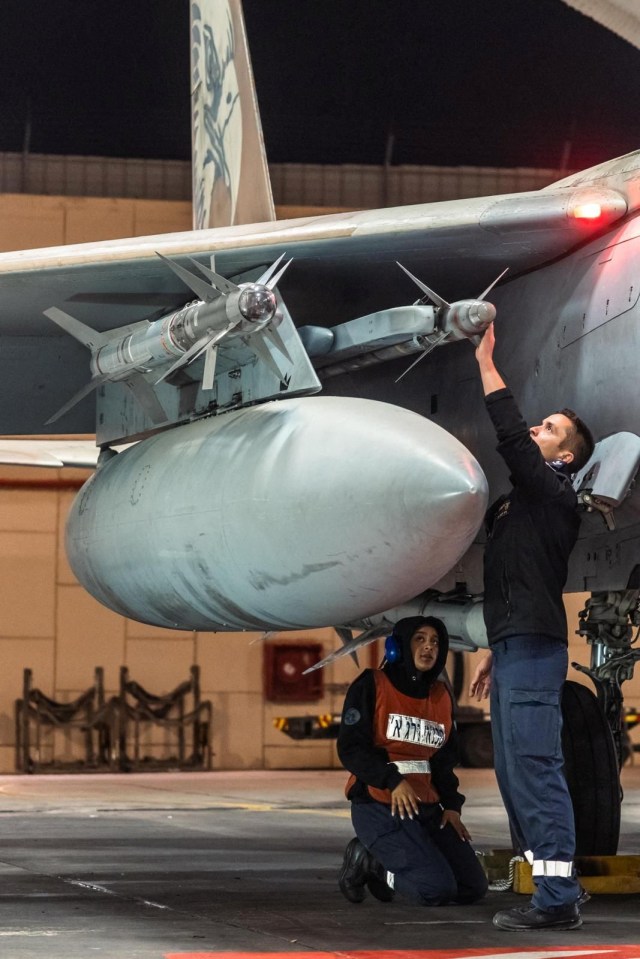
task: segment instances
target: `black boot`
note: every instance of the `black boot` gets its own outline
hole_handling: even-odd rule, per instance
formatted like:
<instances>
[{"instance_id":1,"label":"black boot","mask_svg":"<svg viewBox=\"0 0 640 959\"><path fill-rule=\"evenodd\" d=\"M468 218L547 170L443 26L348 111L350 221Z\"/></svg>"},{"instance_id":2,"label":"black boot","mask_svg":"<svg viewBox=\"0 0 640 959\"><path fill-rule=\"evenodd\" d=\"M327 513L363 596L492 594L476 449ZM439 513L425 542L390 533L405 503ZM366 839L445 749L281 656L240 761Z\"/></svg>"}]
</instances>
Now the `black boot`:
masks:
<instances>
[{"instance_id":1,"label":"black boot","mask_svg":"<svg viewBox=\"0 0 640 959\"><path fill-rule=\"evenodd\" d=\"M591 899L590 893L579 883L579 895L576 901L576 904L579 908Z\"/></svg>"},{"instance_id":2,"label":"black boot","mask_svg":"<svg viewBox=\"0 0 640 959\"><path fill-rule=\"evenodd\" d=\"M366 885L370 893L377 899L382 902L391 902L394 897L394 890L387 884L386 877L386 871L383 866L379 863L369 853L369 872L366 881Z\"/></svg>"},{"instance_id":3,"label":"black boot","mask_svg":"<svg viewBox=\"0 0 640 959\"><path fill-rule=\"evenodd\" d=\"M520 907L499 911L493 918L493 925L501 929L514 930L537 930L542 929L565 930L578 928L583 924L577 905L572 904L566 907L545 911L534 906Z\"/></svg>"},{"instance_id":4,"label":"black boot","mask_svg":"<svg viewBox=\"0 0 640 959\"><path fill-rule=\"evenodd\" d=\"M339 888L346 899L353 903L360 903L365 899L366 893L365 885L369 872L369 854L364 846L357 838L353 838L348 844L345 851L343 862L338 879Z\"/></svg>"}]
</instances>

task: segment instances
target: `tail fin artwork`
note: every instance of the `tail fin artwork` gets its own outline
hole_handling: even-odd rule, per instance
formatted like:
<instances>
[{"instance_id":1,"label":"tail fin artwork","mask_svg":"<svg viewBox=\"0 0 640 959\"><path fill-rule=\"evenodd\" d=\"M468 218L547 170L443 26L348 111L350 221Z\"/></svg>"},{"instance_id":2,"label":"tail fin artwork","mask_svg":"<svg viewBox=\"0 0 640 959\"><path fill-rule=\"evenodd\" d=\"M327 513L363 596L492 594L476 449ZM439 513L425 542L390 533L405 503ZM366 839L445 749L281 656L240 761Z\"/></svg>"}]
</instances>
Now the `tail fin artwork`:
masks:
<instances>
[{"instance_id":1,"label":"tail fin artwork","mask_svg":"<svg viewBox=\"0 0 640 959\"><path fill-rule=\"evenodd\" d=\"M193 0L191 7L192 158L193 176L193 225L195 229L274 220L275 214L262 133L240 0Z\"/></svg>"}]
</instances>

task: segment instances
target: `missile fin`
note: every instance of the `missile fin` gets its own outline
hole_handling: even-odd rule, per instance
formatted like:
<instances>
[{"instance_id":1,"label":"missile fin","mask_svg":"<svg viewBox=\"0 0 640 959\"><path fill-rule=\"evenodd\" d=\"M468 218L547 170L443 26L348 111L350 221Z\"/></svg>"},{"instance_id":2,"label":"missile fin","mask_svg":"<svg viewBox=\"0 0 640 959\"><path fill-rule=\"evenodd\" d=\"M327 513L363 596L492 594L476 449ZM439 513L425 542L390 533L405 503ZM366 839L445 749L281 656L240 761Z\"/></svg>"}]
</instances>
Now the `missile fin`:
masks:
<instances>
[{"instance_id":1,"label":"missile fin","mask_svg":"<svg viewBox=\"0 0 640 959\"><path fill-rule=\"evenodd\" d=\"M210 280L216 290L225 295L238 291L240 287L232 281L209 269L194 259L189 257L190 262Z\"/></svg>"},{"instance_id":2,"label":"missile fin","mask_svg":"<svg viewBox=\"0 0 640 959\"><path fill-rule=\"evenodd\" d=\"M353 631L346 627L336 626L334 629L344 646L353 641ZM353 649L350 655L357 668L359 668L359 663L357 650Z\"/></svg>"},{"instance_id":3,"label":"missile fin","mask_svg":"<svg viewBox=\"0 0 640 959\"><path fill-rule=\"evenodd\" d=\"M199 277L195 275L170 259L159 253L157 254L167 265L198 297L206 302L210 302L220 296L220 292L211 286Z\"/></svg>"},{"instance_id":4,"label":"missile fin","mask_svg":"<svg viewBox=\"0 0 640 959\"><path fill-rule=\"evenodd\" d=\"M234 322L229 324L221 330L210 331L198 340L159 377L155 385L157 385L178 370L196 360L208 346L213 346L227 334L237 324Z\"/></svg>"},{"instance_id":5,"label":"missile fin","mask_svg":"<svg viewBox=\"0 0 640 959\"><path fill-rule=\"evenodd\" d=\"M49 425L55 422L85 397L107 380L107 376L103 375L94 378L82 388L72 396L70 400L66 403L52 416L46 421L45 425Z\"/></svg>"},{"instance_id":6,"label":"missile fin","mask_svg":"<svg viewBox=\"0 0 640 959\"><path fill-rule=\"evenodd\" d=\"M291 363L294 363L278 329L274 327L266 327L263 331L264 336L272 346L276 349Z\"/></svg>"},{"instance_id":7,"label":"missile fin","mask_svg":"<svg viewBox=\"0 0 640 959\"><path fill-rule=\"evenodd\" d=\"M284 252L275 262L268 267L265 271L255 282L261 284L268 285L268 282L275 271L281 262L285 255Z\"/></svg>"},{"instance_id":8,"label":"missile fin","mask_svg":"<svg viewBox=\"0 0 640 959\"><path fill-rule=\"evenodd\" d=\"M251 337L241 337L248 349L255 353L258 358L277 376L281 382L284 378L284 373L280 368L275 360L262 336L262 332L258 332Z\"/></svg>"},{"instance_id":9,"label":"missile fin","mask_svg":"<svg viewBox=\"0 0 640 959\"><path fill-rule=\"evenodd\" d=\"M368 629L355 638L347 642L342 648L331 653L322 660L307 669L303 671L303 676L307 674L324 667L347 655L352 655L356 650L369 644L381 636L387 634L389 626L385 625L378 625Z\"/></svg>"},{"instance_id":10,"label":"missile fin","mask_svg":"<svg viewBox=\"0 0 640 959\"><path fill-rule=\"evenodd\" d=\"M449 307L450 304L428 287L400 263L396 261L398 265L416 284L438 307Z\"/></svg>"},{"instance_id":11,"label":"missile fin","mask_svg":"<svg viewBox=\"0 0 640 959\"><path fill-rule=\"evenodd\" d=\"M446 338L448 336L448 332L444 331L435 340L431 341L428 345L410 365L395 381L396 384L409 372L423 359L437 346L441 344Z\"/></svg>"},{"instance_id":12,"label":"missile fin","mask_svg":"<svg viewBox=\"0 0 640 959\"><path fill-rule=\"evenodd\" d=\"M290 258L282 267L274 277L266 284L268 289L272 290L276 287L282 276L292 261Z\"/></svg>"},{"instance_id":13,"label":"missile fin","mask_svg":"<svg viewBox=\"0 0 640 959\"><path fill-rule=\"evenodd\" d=\"M506 273L509 269L509 267L506 267L492 282L481 295L477 299L482 302L491 290Z\"/></svg>"},{"instance_id":14,"label":"missile fin","mask_svg":"<svg viewBox=\"0 0 640 959\"><path fill-rule=\"evenodd\" d=\"M217 346L209 344L205 352L205 364L202 382L202 390L212 390L214 385L215 372L217 357Z\"/></svg>"},{"instance_id":15,"label":"missile fin","mask_svg":"<svg viewBox=\"0 0 640 959\"><path fill-rule=\"evenodd\" d=\"M93 329L57 307L52 307L43 311L45 315L64 330L78 340L84 345L93 353L108 342L108 337L101 333Z\"/></svg>"},{"instance_id":16,"label":"missile fin","mask_svg":"<svg viewBox=\"0 0 640 959\"><path fill-rule=\"evenodd\" d=\"M134 374L133 376L120 380L133 394L139 404L154 424L158 425L167 422L167 414L155 393L152 387L141 374Z\"/></svg>"}]
</instances>

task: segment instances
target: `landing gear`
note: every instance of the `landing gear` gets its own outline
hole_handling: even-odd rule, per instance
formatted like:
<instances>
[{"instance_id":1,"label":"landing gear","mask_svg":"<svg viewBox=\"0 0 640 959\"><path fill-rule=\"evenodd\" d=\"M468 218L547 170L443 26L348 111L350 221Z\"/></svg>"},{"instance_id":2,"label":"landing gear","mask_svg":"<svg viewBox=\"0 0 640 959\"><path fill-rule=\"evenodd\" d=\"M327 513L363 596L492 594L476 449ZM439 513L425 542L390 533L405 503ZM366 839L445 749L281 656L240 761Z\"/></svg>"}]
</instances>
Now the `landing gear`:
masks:
<instances>
[{"instance_id":1,"label":"landing gear","mask_svg":"<svg viewBox=\"0 0 640 959\"><path fill-rule=\"evenodd\" d=\"M616 855L619 837L621 793L619 781L619 767L613 738L602 709L595 695L584 685L569 681L564 684L562 699L562 714L563 718L562 745L565 762L565 773L573 807L576 831L576 856Z\"/></svg>"},{"instance_id":2,"label":"landing gear","mask_svg":"<svg viewBox=\"0 0 640 959\"><path fill-rule=\"evenodd\" d=\"M633 637L634 627L640 627L640 567L636 567L631 575L627 590L593 593L580 614L580 632L592 647L590 667L572 664L577 669L591 677L595 687L595 695L585 687L571 682L566 682L563 697L563 746L567 779L574 807L578 855L611 855L616 854L619 834L621 793L619 771L628 751L628 743L624 721L622 683L632 677L636 661L640 658L640 649L632 648L640 633L640 628Z\"/></svg>"},{"instance_id":3,"label":"landing gear","mask_svg":"<svg viewBox=\"0 0 640 959\"><path fill-rule=\"evenodd\" d=\"M629 588L622 591L593 593L580 615L579 634L585 636L592 648L590 669L573 663L576 668L590 676L596 688L596 695L605 715L613 736L619 761L622 764L626 744L624 730L622 683L632 677L636 661L640 658L640 649L632 648L640 633L640 629L633 638L633 627L640 627L640 567L636 567L631 575Z\"/></svg>"},{"instance_id":4,"label":"landing gear","mask_svg":"<svg viewBox=\"0 0 640 959\"><path fill-rule=\"evenodd\" d=\"M462 766L470 768L491 768L494 763L494 754L490 722L485 721L462 723L458 719L458 729L460 760Z\"/></svg>"}]
</instances>

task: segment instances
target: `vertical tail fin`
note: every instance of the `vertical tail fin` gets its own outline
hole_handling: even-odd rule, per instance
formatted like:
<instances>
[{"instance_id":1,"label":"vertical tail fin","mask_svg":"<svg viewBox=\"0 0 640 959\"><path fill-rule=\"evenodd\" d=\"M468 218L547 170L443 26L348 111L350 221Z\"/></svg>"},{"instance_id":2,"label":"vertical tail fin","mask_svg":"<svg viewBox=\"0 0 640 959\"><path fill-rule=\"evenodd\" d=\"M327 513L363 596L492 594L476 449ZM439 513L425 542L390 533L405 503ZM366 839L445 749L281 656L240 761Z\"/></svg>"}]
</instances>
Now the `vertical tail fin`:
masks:
<instances>
[{"instance_id":1,"label":"vertical tail fin","mask_svg":"<svg viewBox=\"0 0 640 959\"><path fill-rule=\"evenodd\" d=\"M198 229L276 219L275 214L262 133L240 0L191 0L192 137L193 191L193 226Z\"/></svg>"}]
</instances>

